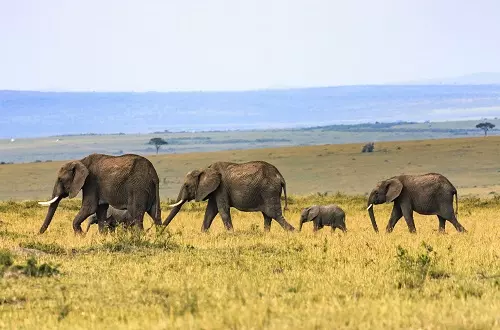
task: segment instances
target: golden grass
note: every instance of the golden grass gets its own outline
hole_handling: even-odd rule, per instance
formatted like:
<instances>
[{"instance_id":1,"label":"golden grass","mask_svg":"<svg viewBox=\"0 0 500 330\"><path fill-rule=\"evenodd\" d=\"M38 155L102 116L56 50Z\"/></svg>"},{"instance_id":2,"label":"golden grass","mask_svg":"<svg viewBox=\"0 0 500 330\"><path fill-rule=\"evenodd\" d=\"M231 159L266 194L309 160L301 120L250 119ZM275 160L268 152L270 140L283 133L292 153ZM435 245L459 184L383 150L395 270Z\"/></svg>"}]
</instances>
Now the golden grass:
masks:
<instances>
[{"instance_id":1,"label":"golden grass","mask_svg":"<svg viewBox=\"0 0 500 330\"><path fill-rule=\"evenodd\" d=\"M329 191L334 193L338 191L350 194L364 194L370 191L377 181L402 173L413 174L431 172L439 172L448 177L458 189L460 195L473 194L486 196L500 187L500 152L500 135L484 138L471 138L375 143L376 152L369 154L361 154L361 144L326 145L267 149L241 150L218 152L164 155L147 157L153 162L161 181L160 192L162 197L175 198L184 176L189 170L206 166L215 161L233 161L266 160L277 166L286 180L289 193L304 194ZM50 196L57 171L62 162L0 165L0 200L22 200L45 199Z\"/></svg>"},{"instance_id":2,"label":"golden grass","mask_svg":"<svg viewBox=\"0 0 500 330\"><path fill-rule=\"evenodd\" d=\"M47 233L36 235L47 210L33 202L0 202L0 249L12 251L16 265L26 264L30 247L46 252L36 257L39 263L59 264L60 275L49 277L6 276L0 279L0 328L143 329L185 328L194 329L268 329L354 328L363 329L411 328L440 329L483 329L500 328L500 224L498 220L500 198L491 198L500 185L499 162L500 137L376 143L377 153L361 154L361 144L335 145L184 154L150 157L160 176L163 218L167 215L166 197L175 197L185 172L218 160L241 161L259 159L269 161L278 167L287 181L290 209L284 216L297 227L301 209L312 204L338 203L346 212L347 234L325 228L315 235L309 222L300 233L286 233L274 221L270 233L263 233L263 220L261 214L232 211L235 233L226 233L218 215L209 233L200 233L205 203L187 203L164 234L157 237L154 228L143 237L135 239L128 234L98 235L95 228L84 238L74 236L70 223L79 209L80 200L62 202ZM446 236L437 233L437 217L416 215L417 236L409 234L404 219L400 220L392 234L374 234L366 212L363 194L371 190L378 180L402 173L423 173L432 171L446 175L458 189L460 198L459 221L470 231L462 236L448 223ZM60 162L0 166L0 199L31 200L49 197ZM391 209L390 205L374 206L380 229L385 228ZM362 195L357 197L330 193L326 196L315 193L326 191ZM480 195L482 199L463 197L470 194ZM147 216L146 229L152 224Z\"/></svg>"},{"instance_id":3,"label":"golden grass","mask_svg":"<svg viewBox=\"0 0 500 330\"><path fill-rule=\"evenodd\" d=\"M468 230L468 234L458 234L448 223L446 235L437 234L438 220L433 216L416 216L417 235L410 235L403 219L392 234L375 234L371 228L363 197L309 195L291 197L290 209L284 216L297 227L301 208L314 204L338 203L346 212L348 231L345 235L337 231L332 235L327 227L315 235L309 222L300 233L286 233L274 221L270 233L263 233L263 217L258 213L232 212L235 233L225 233L219 215L208 234L200 233L205 203L187 203L168 228L168 233L157 238L153 229L143 238L133 241L125 234L101 236L94 229L84 238L73 236L71 222L79 207L79 201L63 200L47 233L40 236L36 234L47 211L33 202L0 202L0 248L14 251L16 264L24 264L28 256L18 246L37 247L48 252L36 258L40 261L59 265L60 275L52 277L13 277L0 279L0 327L20 329L70 328L75 329L164 329L168 328L197 329L289 329L336 328L381 329L393 328L458 329L483 329L500 328L500 277L500 251L498 214L500 210L500 199L461 199L459 220ZM384 229L390 212L390 205L375 206L379 226ZM411 256L396 257L399 245ZM433 247L431 252L427 252L422 242ZM163 203L164 218L169 208ZM148 217L145 224L148 228L152 222Z\"/></svg>"}]
</instances>

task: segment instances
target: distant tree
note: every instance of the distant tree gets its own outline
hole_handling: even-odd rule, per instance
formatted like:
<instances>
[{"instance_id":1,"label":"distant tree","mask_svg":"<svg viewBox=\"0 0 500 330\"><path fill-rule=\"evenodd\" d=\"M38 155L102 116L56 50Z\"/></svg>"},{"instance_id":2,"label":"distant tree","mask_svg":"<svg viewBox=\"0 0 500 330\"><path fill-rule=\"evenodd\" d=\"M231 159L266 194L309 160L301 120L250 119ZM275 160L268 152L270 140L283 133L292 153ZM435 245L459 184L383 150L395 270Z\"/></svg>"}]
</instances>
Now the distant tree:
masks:
<instances>
[{"instance_id":1,"label":"distant tree","mask_svg":"<svg viewBox=\"0 0 500 330\"><path fill-rule=\"evenodd\" d=\"M489 122L483 122L476 125L476 128L482 129L484 132L485 136L487 136L487 131L494 128L495 126L495 125Z\"/></svg>"},{"instance_id":2,"label":"distant tree","mask_svg":"<svg viewBox=\"0 0 500 330\"><path fill-rule=\"evenodd\" d=\"M369 152L373 152L374 148L374 143L372 142L370 143L368 143L364 145L362 149L362 153Z\"/></svg>"},{"instance_id":3,"label":"distant tree","mask_svg":"<svg viewBox=\"0 0 500 330\"><path fill-rule=\"evenodd\" d=\"M167 145L168 143L163 138L155 137L156 138L151 138L148 144L153 145L155 146L156 150L156 154L158 154L158 152L162 145Z\"/></svg>"}]
</instances>

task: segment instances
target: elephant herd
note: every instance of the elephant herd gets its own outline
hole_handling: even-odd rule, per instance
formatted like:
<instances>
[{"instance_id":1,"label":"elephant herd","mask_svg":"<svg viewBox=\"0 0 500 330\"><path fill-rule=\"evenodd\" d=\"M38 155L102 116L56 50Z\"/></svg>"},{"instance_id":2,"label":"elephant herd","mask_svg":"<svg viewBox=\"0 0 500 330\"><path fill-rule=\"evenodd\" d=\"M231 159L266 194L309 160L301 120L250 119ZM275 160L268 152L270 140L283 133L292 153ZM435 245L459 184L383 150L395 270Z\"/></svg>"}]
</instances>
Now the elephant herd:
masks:
<instances>
[{"instance_id":1,"label":"elephant herd","mask_svg":"<svg viewBox=\"0 0 500 330\"><path fill-rule=\"evenodd\" d=\"M66 163L59 169L50 201L38 203L49 207L46 217L40 230L40 235L46 231L55 213L59 203L65 197L73 198L82 190L82 206L73 221L73 229L76 234L83 234L81 224L89 217L87 232L92 224L97 223L101 232L107 229L113 230L120 223L143 230L143 219L146 211L156 225L168 226L180 210L183 204L190 201L208 201L201 230L207 231L218 213L221 217L226 230L233 230L230 207L246 212L261 212L264 220L264 230L269 231L273 218L284 230L295 231L294 227L284 218L281 206L281 195L283 191L286 211L287 205L286 182L282 175L276 167L264 161L252 161L244 163L216 162L205 168L193 170L187 173L178 195L176 203L172 204L170 213L162 224L159 193L159 179L153 164L142 156L131 154L116 156L100 154L92 154L82 159ZM369 195L367 207L374 231L379 232L373 210L373 205L393 202L393 209L386 230L390 233L400 218L404 216L410 232L416 232L413 216L413 211L425 215L436 215L439 220L439 230L444 232L446 220L450 221L459 232L465 232L465 228L457 221L453 207L454 195L458 206L457 191L447 178L437 173L431 173L422 175L400 175L378 183ZM313 221L315 231L329 225L333 231L337 228L347 232L344 211L336 205L314 205L302 210L300 221L300 230L304 222Z\"/></svg>"}]
</instances>

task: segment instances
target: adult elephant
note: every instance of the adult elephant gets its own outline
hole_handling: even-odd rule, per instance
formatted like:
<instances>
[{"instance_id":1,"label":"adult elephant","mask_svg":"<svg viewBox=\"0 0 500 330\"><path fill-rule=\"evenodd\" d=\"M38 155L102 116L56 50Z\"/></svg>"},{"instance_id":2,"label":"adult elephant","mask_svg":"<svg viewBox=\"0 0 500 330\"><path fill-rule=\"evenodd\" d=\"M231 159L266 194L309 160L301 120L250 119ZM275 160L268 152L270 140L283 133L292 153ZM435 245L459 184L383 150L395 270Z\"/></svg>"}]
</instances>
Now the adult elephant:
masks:
<instances>
[{"instance_id":1,"label":"adult elephant","mask_svg":"<svg viewBox=\"0 0 500 330\"><path fill-rule=\"evenodd\" d=\"M73 198L82 190L83 195L81 208L73 221L73 229L75 233L82 234L81 223L92 214L96 213L98 222L104 222L109 204L118 209L127 209L134 222L139 228L143 230L143 219L145 211L149 214L157 225L161 225L161 214L159 194L159 181L157 173L151 162L145 158L134 154L129 154L118 156L112 156L101 154L92 154L82 159L66 163L59 170L52 194L52 199L46 202L38 202L49 207L45 220L40 230L40 234L44 233L48 227L61 200L66 197Z\"/></svg>"},{"instance_id":2,"label":"adult elephant","mask_svg":"<svg viewBox=\"0 0 500 330\"><path fill-rule=\"evenodd\" d=\"M281 193L283 189L285 200L285 210L287 206L286 185L284 178L275 166L263 161L253 161L245 163L216 162L201 170L194 170L188 173L178 195L177 203L171 205L173 208L163 224L167 227L177 214L184 203L192 200L201 201L208 200L201 231L207 231L216 215L220 214L226 230L233 230L230 212L231 207L247 212L256 211L262 212L264 219L264 229L269 232L273 218L286 230L293 231L294 227L285 220L281 208Z\"/></svg>"},{"instance_id":3,"label":"adult elephant","mask_svg":"<svg viewBox=\"0 0 500 330\"><path fill-rule=\"evenodd\" d=\"M446 220L450 221L454 226L458 232L466 232L465 228L458 222L453 207L453 199L456 195L456 207L458 211L458 199L457 190L445 176L437 173L430 173L421 175L401 175L379 182L371 192L368 199L368 212L375 232L379 232L376 222L373 209L373 205L392 202L394 203L391 215L385 231L390 233L400 218L404 216L409 230L412 234L416 232L413 216L414 211L423 215L437 215L439 222L439 231L444 233Z\"/></svg>"}]
</instances>

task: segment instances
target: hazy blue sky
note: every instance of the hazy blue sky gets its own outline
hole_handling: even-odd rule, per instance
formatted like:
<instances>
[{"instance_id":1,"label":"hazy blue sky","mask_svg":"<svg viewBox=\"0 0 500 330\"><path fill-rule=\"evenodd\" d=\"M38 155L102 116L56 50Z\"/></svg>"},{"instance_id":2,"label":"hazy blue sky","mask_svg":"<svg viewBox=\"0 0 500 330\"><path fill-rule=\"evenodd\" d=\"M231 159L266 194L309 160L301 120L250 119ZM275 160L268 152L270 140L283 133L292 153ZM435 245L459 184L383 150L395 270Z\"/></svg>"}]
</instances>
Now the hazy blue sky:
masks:
<instances>
[{"instance_id":1,"label":"hazy blue sky","mask_svg":"<svg viewBox=\"0 0 500 330\"><path fill-rule=\"evenodd\" d=\"M475 72L500 71L500 1L496 0L341 0L195 0L161 1L59 0L0 0L0 89L127 90L227 90L298 86L315 86L382 83L461 75Z\"/></svg>"}]
</instances>

